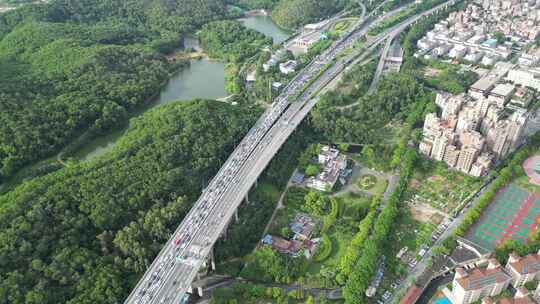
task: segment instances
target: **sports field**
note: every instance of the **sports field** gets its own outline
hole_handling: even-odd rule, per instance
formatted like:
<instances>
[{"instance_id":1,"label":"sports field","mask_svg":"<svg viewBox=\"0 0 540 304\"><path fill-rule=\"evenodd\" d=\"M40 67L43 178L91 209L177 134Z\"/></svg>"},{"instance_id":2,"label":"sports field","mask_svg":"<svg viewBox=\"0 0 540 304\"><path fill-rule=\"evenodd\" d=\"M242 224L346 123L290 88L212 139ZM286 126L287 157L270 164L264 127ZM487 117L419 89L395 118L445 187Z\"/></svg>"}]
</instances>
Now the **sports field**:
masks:
<instances>
[{"instance_id":1,"label":"sports field","mask_svg":"<svg viewBox=\"0 0 540 304\"><path fill-rule=\"evenodd\" d=\"M540 195L526 190L512 183L498 192L493 202L487 207L479 221L471 228L467 234L467 238L486 249L491 250L505 240L511 238L524 243L528 238L528 234L536 225L537 219L540 215Z\"/></svg>"}]
</instances>

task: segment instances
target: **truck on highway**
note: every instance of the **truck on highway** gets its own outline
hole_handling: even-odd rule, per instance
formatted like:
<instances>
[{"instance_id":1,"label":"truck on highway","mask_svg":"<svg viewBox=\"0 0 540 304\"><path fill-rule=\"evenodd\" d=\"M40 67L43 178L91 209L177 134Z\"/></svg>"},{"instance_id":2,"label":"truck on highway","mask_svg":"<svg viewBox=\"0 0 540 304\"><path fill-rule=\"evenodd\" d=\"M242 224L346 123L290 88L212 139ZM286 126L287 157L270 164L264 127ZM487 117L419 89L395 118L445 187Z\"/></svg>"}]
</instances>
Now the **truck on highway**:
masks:
<instances>
[{"instance_id":1,"label":"truck on highway","mask_svg":"<svg viewBox=\"0 0 540 304\"><path fill-rule=\"evenodd\" d=\"M183 294L185 295L181 298L180 303L181 304L187 304L189 300L189 294Z\"/></svg>"}]
</instances>

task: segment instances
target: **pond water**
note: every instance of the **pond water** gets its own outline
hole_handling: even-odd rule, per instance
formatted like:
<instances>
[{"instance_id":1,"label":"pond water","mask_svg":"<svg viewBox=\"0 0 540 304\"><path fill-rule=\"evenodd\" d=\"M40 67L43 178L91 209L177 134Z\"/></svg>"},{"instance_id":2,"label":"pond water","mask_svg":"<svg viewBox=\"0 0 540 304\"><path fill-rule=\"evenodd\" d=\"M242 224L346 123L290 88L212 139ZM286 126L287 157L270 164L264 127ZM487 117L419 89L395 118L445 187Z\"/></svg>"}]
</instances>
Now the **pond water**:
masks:
<instances>
[{"instance_id":1,"label":"pond water","mask_svg":"<svg viewBox=\"0 0 540 304\"><path fill-rule=\"evenodd\" d=\"M205 58L200 60L191 60L190 65L180 71L170 79L168 83L162 90L158 98L137 115L141 115L156 106L174 101L183 100L189 100L197 98L212 99L220 98L226 96L224 71L225 67L224 63L217 61L212 61ZM72 156L81 160L88 160L101 155L111 149L118 138L124 133L125 129L113 131L106 135L99 137L92 141L86 144L76 152Z\"/></svg>"},{"instance_id":2,"label":"pond water","mask_svg":"<svg viewBox=\"0 0 540 304\"><path fill-rule=\"evenodd\" d=\"M246 27L253 29L262 33L272 38L274 44L278 44L286 40L290 35L285 31L278 27L273 21L270 16L252 16L248 17L239 19Z\"/></svg>"},{"instance_id":3,"label":"pond water","mask_svg":"<svg viewBox=\"0 0 540 304\"><path fill-rule=\"evenodd\" d=\"M189 67L183 69L171 78L160 94L159 98L137 115L141 114L155 106L173 101L182 100L189 100L197 98L212 99L224 97L227 95L225 88L225 63L207 59L201 59L199 60L191 60ZM101 155L111 149L118 138L122 135L125 130L117 130L96 139L86 144L76 152L72 156L81 160L88 160ZM272 38L275 45L287 39L290 35L286 32L278 27L269 16L252 16L239 19L246 27L256 30ZM184 40L184 45L185 49L192 49L202 51L196 38L190 37Z\"/></svg>"},{"instance_id":4,"label":"pond water","mask_svg":"<svg viewBox=\"0 0 540 304\"><path fill-rule=\"evenodd\" d=\"M156 106L173 101L182 100L189 100L197 98L210 99L214 99L227 96L225 89L225 64L222 62L206 59L191 60L189 66L182 69L170 79L157 98L141 109L132 115L134 117L142 114ZM125 131L125 129L114 130L87 143L70 156L83 161L91 159L101 155L110 150ZM290 35L275 24L269 16L250 16L239 20L247 27L251 28L271 37L276 45L287 39ZM30 171L43 165L44 161L30 166L20 170L20 176L15 177L3 184L0 184L0 191L5 187L10 188L19 183L24 177L26 171ZM183 46L187 49L194 49L201 52L201 49L196 38L186 38ZM56 161L56 155L47 160L46 163L51 163Z\"/></svg>"}]
</instances>

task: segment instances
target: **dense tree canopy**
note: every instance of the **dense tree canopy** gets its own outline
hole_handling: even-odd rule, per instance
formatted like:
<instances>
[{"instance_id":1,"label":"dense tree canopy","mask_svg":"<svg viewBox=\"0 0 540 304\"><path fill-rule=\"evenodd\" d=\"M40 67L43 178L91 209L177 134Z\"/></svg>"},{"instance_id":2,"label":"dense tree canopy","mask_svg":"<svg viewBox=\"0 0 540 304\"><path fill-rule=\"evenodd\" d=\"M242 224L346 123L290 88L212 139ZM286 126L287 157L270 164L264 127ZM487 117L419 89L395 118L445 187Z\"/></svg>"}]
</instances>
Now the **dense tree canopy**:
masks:
<instances>
[{"instance_id":1,"label":"dense tree canopy","mask_svg":"<svg viewBox=\"0 0 540 304\"><path fill-rule=\"evenodd\" d=\"M73 165L25 183L14 190L0 197L0 303L117 303L121 302L197 197L203 185L213 176L236 142L253 122L253 115L246 110L241 111L220 103L201 101L175 103L159 107L132 121L130 127L111 152L93 161Z\"/></svg>"},{"instance_id":2,"label":"dense tree canopy","mask_svg":"<svg viewBox=\"0 0 540 304\"><path fill-rule=\"evenodd\" d=\"M264 46L272 44L272 39L254 30L246 28L239 21L224 20L226 21L219 21L211 22L203 26L199 34L199 38L201 45L204 49L211 57L223 59L227 61L237 62L252 56Z\"/></svg>"},{"instance_id":3,"label":"dense tree canopy","mask_svg":"<svg viewBox=\"0 0 540 304\"><path fill-rule=\"evenodd\" d=\"M0 15L0 180L11 175L22 166L56 152L72 140L87 131L99 133L125 121L126 113L151 99L159 90L172 71L178 68L178 64L168 64L159 52L167 52L174 48L180 47L183 36L198 27L214 19L223 18L226 11L224 2L219 0L162 0L158 1L142 0L84 0L80 1L54 0L46 4L29 5Z\"/></svg>"},{"instance_id":4,"label":"dense tree canopy","mask_svg":"<svg viewBox=\"0 0 540 304\"><path fill-rule=\"evenodd\" d=\"M348 1L346 0L328 0L324 1L310 0L280 0L272 13L273 20L280 26L286 28L294 28L312 22L318 21L343 9Z\"/></svg>"},{"instance_id":5,"label":"dense tree canopy","mask_svg":"<svg viewBox=\"0 0 540 304\"><path fill-rule=\"evenodd\" d=\"M425 89L417 80L414 74L406 73L394 73L381 80L375 93L369 96L365 95L358 98L356 107L344 111L333 105L342 103L335 100L341 98L339 94L325 94L310 115L310 121L314 129L328 140L342 142L372 143L380 139L380 130L394 118L402 118L407 112L408 108L412 106L419 100L427 98L427 93Z\"/></svg>"}]
</instances>

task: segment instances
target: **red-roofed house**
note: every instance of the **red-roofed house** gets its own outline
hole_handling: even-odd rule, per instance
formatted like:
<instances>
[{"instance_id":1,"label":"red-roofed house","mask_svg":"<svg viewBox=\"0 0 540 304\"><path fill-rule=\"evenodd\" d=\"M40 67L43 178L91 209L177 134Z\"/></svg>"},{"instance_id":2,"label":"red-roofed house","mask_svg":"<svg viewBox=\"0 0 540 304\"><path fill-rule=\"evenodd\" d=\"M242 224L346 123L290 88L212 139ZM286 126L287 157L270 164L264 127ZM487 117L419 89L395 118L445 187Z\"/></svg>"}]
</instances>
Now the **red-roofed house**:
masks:
<instances>
[{"instance_id":1,"label":"red-roofed house","mask_svg":"<svg viewBox=\"0 0 540 304\"><path fill-rule=\"evenodd\" d=\"M405 296L401 299L400 304L412 304L416 303L416 302L422 293L422 289L416 286L417 285L412 285L408 290Z\"/></svg>"}]
</instances>

